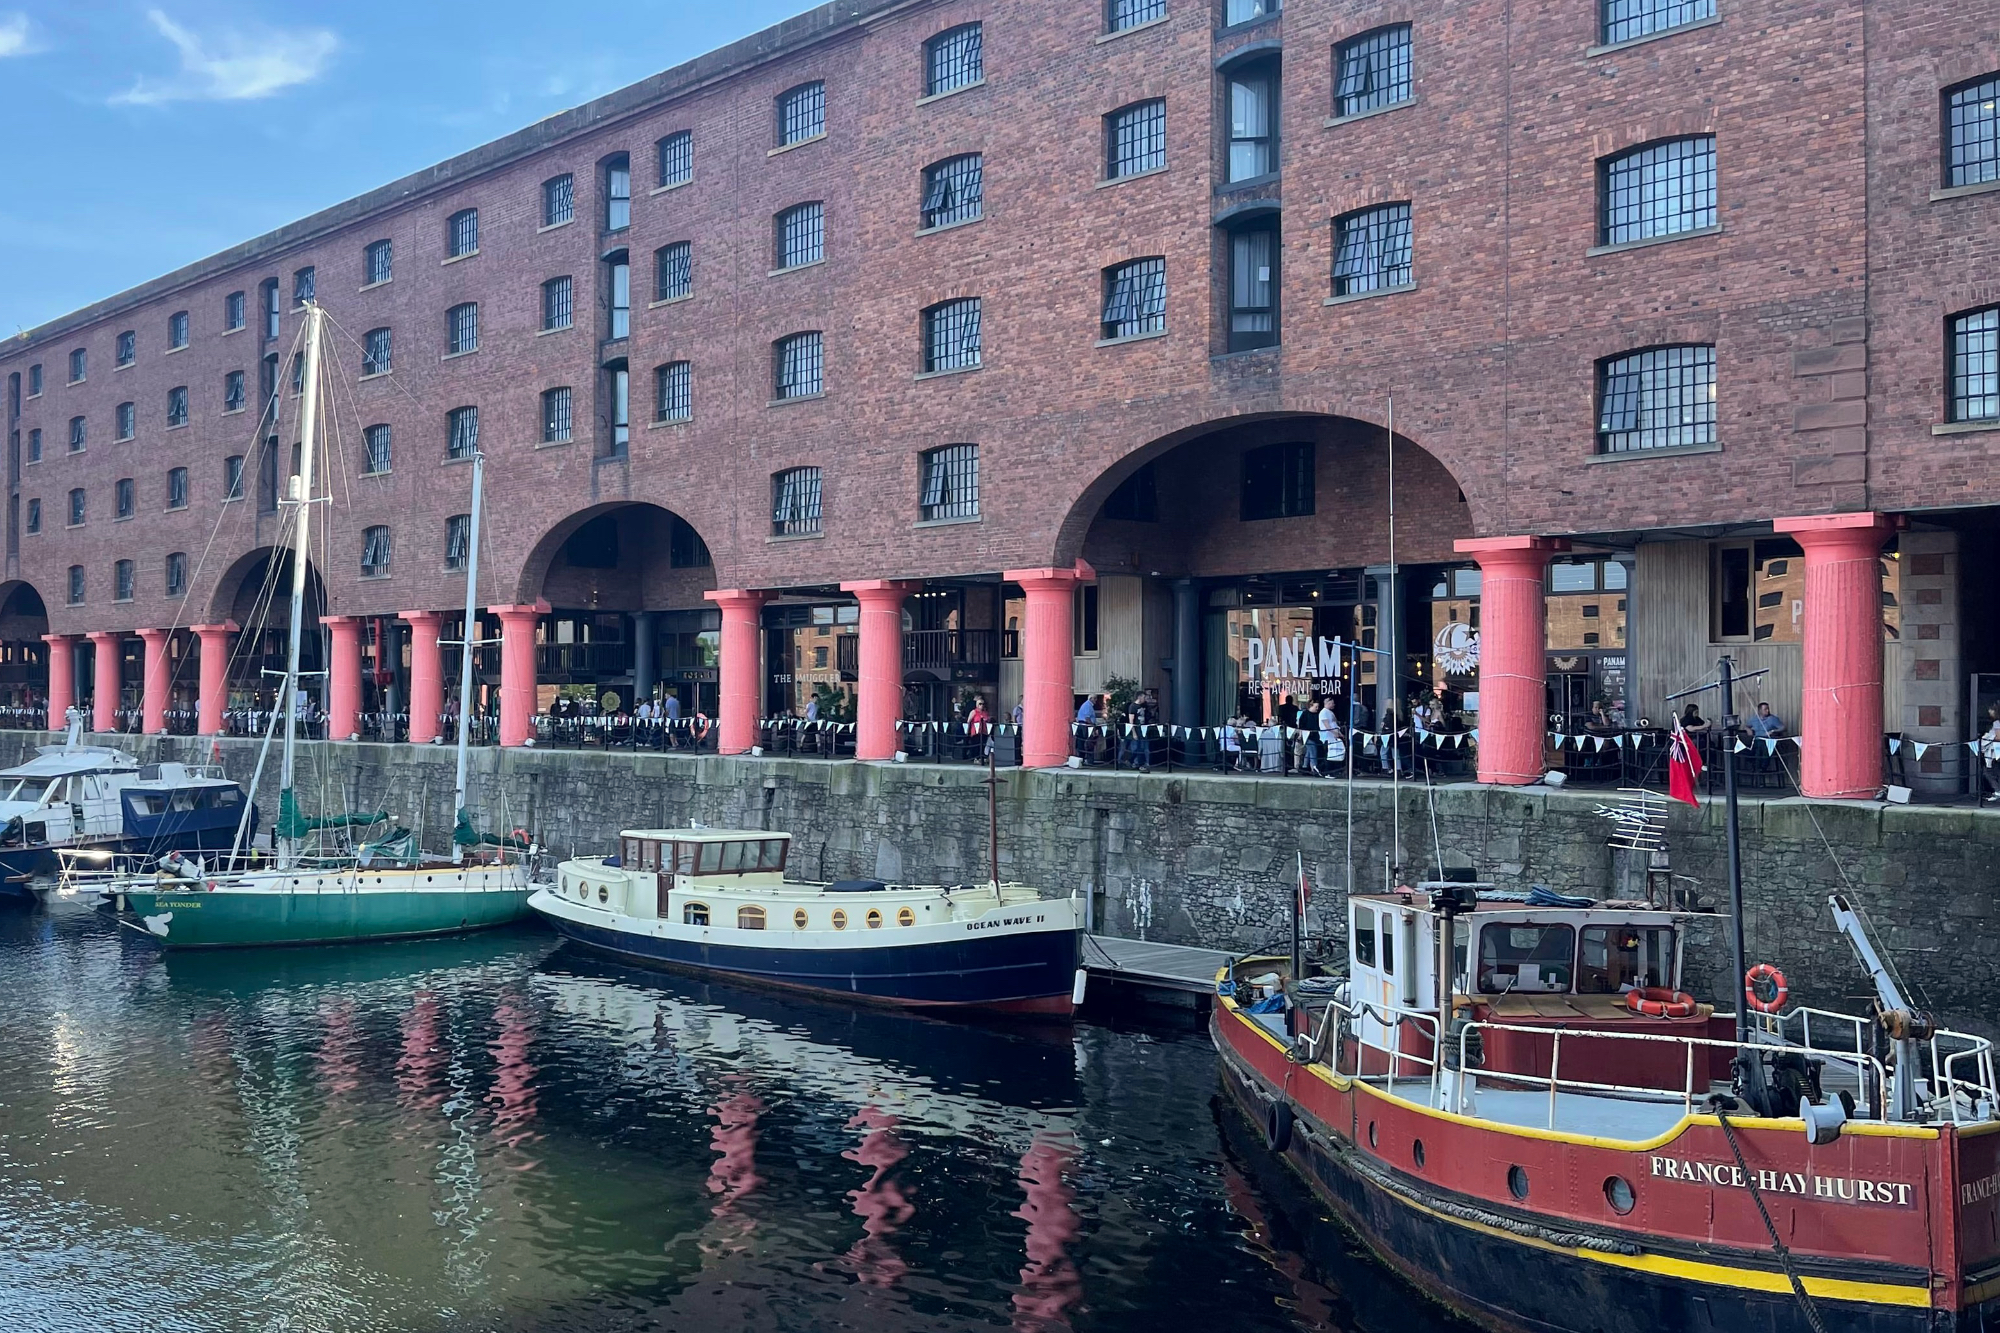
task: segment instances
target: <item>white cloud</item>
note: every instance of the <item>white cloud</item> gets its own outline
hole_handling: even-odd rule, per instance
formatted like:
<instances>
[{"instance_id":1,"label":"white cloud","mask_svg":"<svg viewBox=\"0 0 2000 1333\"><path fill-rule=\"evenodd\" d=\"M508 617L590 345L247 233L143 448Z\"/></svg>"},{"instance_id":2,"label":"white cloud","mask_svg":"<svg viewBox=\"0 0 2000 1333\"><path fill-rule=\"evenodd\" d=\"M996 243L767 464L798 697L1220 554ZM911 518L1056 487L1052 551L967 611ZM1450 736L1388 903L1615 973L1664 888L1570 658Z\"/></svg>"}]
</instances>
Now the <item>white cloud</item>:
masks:
<instances>
[{"instance_id":1,"label":"white cloud","mask_svg":"<svg viewBox=\"0 0 2000 1333\"><path fill-rule=\"evenodd\" d=\"M339 47L339 40L333 32L323 29L237 31L224 29L201 36L177 24L162 11L154 8L147 15L153 25L179 52L181 69L177 77L162 81L142 79L129 90L111 99L116 104L152 105L181 100L256 100L317 78Z\"/></svg>"},{"instance_id":2,"label":"white cloud","mask_svg":"<svg viewBox=\"0 0 2000 1333\"><path fill-rule=\"evenodd\" d=\"M33 54L43 48L36 40L28 19L23 12L0 13L0 58Z\"/></svg>"}]
</instances>

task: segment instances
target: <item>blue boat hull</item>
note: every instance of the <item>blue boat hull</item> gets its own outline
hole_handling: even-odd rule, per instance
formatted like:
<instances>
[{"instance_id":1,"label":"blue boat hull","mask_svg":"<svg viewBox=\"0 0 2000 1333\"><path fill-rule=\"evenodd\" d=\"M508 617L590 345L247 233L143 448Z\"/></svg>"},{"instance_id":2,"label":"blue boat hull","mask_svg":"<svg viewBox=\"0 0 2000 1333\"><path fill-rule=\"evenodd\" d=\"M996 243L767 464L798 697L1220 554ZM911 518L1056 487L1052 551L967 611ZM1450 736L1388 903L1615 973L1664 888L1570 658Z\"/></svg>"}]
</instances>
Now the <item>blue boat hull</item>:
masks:
<instances>
[{"instance_id":1,"label":"blue boat hull","mask_svg":"<svg viewBox=\"0 0 2000 1333\"><path fill-rule=\"evenodd\" d=\"M551 914L547 918L561 935L595 950L643 965L693 973L726 976L757 984L808 990L853 1001L905 1006L974 1008L1012 1012L1068 1015L1078 958L1078 942L1075 930L975 935L962 940L885 948L837 949L786 949L749 947L660 938L599 928Z\"/></svg>"},{"instance_id":2,"label":"blue boat hull","mask_svg":"<svg viewBox=\"0 0 2000 1333\"><path fill-rule=\"evenodd\" d=\"M48 845L0 849L0 905L27 905L39 901L33 881L54 879L60 872L58 850L80 850L127 854L163 855L170 852L227 852L234 844L238 823L233 813L226 819L216 819L203 812L175 813L148 820L142 836L128 836L67 844L63 847ZM245 843L255 834L257 815L253 808Z\"/></svg>"}]
</instances>

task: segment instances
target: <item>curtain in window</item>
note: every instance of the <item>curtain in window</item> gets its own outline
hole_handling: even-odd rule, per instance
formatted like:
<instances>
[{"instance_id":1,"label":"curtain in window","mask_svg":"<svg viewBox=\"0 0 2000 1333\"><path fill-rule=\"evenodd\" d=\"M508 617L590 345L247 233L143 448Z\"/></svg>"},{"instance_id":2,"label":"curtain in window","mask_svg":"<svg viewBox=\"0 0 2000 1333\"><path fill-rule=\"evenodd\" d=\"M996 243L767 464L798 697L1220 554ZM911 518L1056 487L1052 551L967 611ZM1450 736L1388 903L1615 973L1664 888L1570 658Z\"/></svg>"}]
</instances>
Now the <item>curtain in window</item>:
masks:
<instances>
[{"instance_id":1,"label":"curtain in window","mask_svg":"<svg viewBox=\"0 0 2000 1333\"><path fill-rule=\"evenodd\" d=\"M1230 180L1241 180L1266 174L1272 169L1270 150L1270 79L1263 75L1233 78L1230 83L1231 103L1231 136L1229 174Z\"/></svg>"},{"instance_id":2,"label":"curtain in window","mask_svg":"<svg viewBox=\"0 0 2000 1333\"><path fill-rule=\"evenodd\" d=\"M1232 330L1239 332L1268 332L1273 329L1271 248L1272 232L1261 230L1237 232L1232 237Z\"/></svg>"}]
</instances>

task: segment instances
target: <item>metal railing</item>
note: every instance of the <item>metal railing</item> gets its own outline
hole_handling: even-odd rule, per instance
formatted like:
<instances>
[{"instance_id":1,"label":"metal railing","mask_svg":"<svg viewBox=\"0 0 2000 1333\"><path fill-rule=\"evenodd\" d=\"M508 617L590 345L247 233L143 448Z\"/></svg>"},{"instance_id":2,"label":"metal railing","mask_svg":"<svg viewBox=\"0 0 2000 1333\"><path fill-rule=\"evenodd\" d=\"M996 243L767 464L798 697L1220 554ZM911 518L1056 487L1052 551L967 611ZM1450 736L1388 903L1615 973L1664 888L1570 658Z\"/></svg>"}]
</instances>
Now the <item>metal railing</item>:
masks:
<instances>
[{"instance_id":1,"label":"metal railing","mask_svg":"<svg viewBox=\"0 0 2000 1333\"><path fill-rule=\"evenodd\" d=\"M991 665L997 661L998 635L994 630L928 630L906 632L903 637L904 671L920 670L943 671L961 665Z\"/></svg>"}]
</instances>

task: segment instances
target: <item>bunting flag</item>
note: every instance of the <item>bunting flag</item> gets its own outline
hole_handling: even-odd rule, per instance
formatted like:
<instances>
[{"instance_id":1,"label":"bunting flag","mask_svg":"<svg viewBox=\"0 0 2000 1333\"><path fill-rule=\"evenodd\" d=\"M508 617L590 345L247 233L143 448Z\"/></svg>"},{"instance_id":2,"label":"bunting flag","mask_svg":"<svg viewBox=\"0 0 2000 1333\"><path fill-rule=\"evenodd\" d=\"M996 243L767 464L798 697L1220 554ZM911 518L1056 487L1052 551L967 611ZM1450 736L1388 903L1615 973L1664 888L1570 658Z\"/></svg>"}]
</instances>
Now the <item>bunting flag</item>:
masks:
<instances>
[{"instance_id":1,"label":"bunting flag","mask_svg":"<svg viewBox=\"0 0 2000 1333\"><path fill-rule=\"evenodd\" d=\"M1921 761L1930 746L1926 743L1913 741L1912 744L1917 757Z\"/></svg>"},{"instance_id":2,"label":"bunting flag","mask_svg":"<svg viewBox=\"0 0 2000 1333\"><path fill-rule=\"evenodd\" d=\"M1747 751L1750 747L1739 737L1734 742L1732 753L1741 753Z\"/></svg>"},{"instance_id":3,"label":"bunting flag","mask_svg":"<svg viewBox=\"0 0 2000 1333\"><path fill-rule=\"evenodd\" d=\"M1764 738L1763 743L1765 747L1767 755L1775 755L1778 743L1778 738Z\"/></svg>"},{"instance_id":4,"label":"bunting flag","mask_svg":"<svg viewBox=\"0 0 2000 1333\"><path fill-rule=\"evenodd\" d=\"M1894 755L1898 753L1902 743L1901 738L1892 737L1888 739L1888 749L1890 754Z\"/></svg>"}]
</instances>

